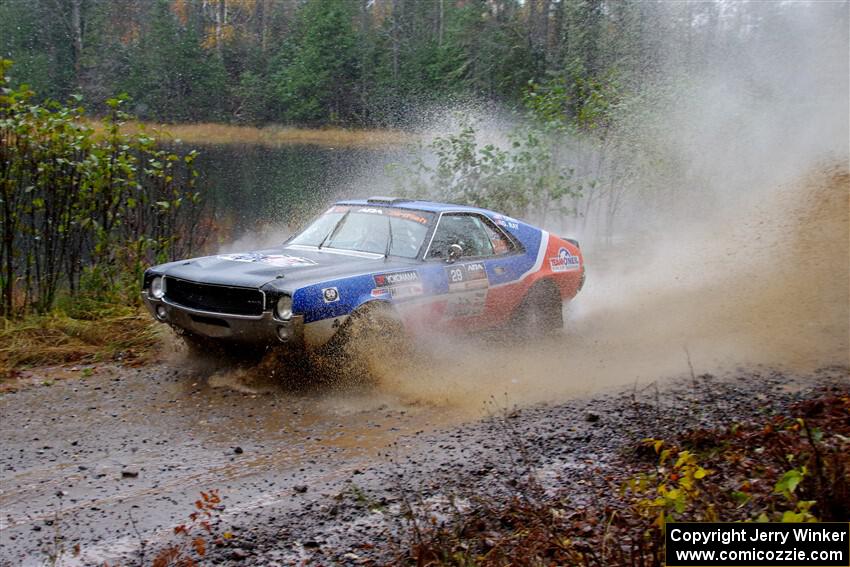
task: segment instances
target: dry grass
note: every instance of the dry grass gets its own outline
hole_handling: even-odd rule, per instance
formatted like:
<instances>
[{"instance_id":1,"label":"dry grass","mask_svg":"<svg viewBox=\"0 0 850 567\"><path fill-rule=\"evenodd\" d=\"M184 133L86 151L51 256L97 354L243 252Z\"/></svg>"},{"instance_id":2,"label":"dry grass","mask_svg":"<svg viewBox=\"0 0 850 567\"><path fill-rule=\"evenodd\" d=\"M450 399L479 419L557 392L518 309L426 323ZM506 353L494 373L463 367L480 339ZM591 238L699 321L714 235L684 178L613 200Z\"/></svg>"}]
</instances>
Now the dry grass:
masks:
<instances>
[{"instance_id":1,"label":"dry grass","mask_svg":"<svg viewBox=\"0 0 850 567\"><path fill-rule=\"evenodd\" d=\"M17 370L28 366L49 365L76 362L91 362L111 360L140 363L151 357L159 340L155 323L148 315L134 308L128 308L123 312L112 313L97 319L78 319L59 313L42 316L33 316L19 321L3 320L0 332L0 381L14 377Z\"/></svg>"},{"instance_id":2,"label":"dry grass","mask_svg":"<svg viewBox=\"0 0 850 567\"><path fill-rule=\"evenodd\" d=\"M249 144L276 147L286 145L312 145L331 148L339 147L348 148L365 148L376 149L394 147L414 143L417 139L415 135L397 130L327 128L317 129L289 127L275 125L262 127L242 126L216 123L164 124L131 122L123 127L129 132L143 128L149 132L156 132L161 139L179 140L194 145ZM102 131L102 124L94 121L93 126L97 131Z\"/></svg>"}]
</instances>

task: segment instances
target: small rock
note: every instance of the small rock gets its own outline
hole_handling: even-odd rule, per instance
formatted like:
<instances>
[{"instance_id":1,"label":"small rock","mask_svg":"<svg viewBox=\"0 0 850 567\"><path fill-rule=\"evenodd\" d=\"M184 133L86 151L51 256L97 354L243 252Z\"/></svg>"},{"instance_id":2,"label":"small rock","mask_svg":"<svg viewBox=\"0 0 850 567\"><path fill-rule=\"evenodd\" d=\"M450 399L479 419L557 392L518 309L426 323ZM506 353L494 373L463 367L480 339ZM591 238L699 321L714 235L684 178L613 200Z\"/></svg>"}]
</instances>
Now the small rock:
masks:
<instances>
[{"instance_id":1,"label":"small rock","mask_svg":"<svg viewBox=\"0 0 850 567\"><path fill-rule=\"evenodd\" d=\"M238 446L234 448L234 453L237 454L243 454L244 452L244 450L240 447Z\"/></svg>"},{"instance_id":2,"label":"small rock","mask_svg":"<svg viewBox=\"0 0 850 567\"><path fill-rule=\"evenodd\" d=\"M304 548L309 549L316 549L320 547L320 546L319 542L312 540L305 542L303 545Z\"/></svg>"},{"instance_id":3,"label":"small rock","mask_svg":"<svg viewBox=\"0 0 850 567\"><path fill-rule=\"evenodd\" d=\"M600 418L601 417L597 414L588 412L585 416L585 421L592 423L598 422Z\"/></svg>"},{"instance_id":4,"label":"small rock","mask_svg":"<svg viewBox=\"0 0 850 567\"><path fill-rule=\"evenodd\" d=\"M296 493L302 494L307 492L308 488L306 485L297 485L293 487Z\"/></svg>"},{"instance_id":5,"label":"small rock","mask_svg":"<svg viewBox=\"0 0 850 567\"><path fill-rule=\"evenodd\" d=\"M123 469L121 473L122 478L137 478L139 475L139 471L135 469L131 469L127 468L129 469Z\"/></svg>"},{"instance_id":6,"label":"small rock","mask_svg":"<svg viewBox=\"0 0 850 567\"><path fill-rule=\"evenodd\" d=\"M240 561L249 558L249 553L245 550L240 548L236 548L231 551L230 556L231 559Z\"/></svg>"}]
</instances>

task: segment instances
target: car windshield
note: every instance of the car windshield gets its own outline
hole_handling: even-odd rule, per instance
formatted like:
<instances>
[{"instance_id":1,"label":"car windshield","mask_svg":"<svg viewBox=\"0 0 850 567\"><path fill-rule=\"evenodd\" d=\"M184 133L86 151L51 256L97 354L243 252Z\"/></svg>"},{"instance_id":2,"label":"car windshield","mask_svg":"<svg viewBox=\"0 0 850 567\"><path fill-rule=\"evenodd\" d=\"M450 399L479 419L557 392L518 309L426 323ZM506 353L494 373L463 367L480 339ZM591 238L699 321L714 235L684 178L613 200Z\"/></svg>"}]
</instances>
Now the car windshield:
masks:
<instances>
[{"instance_id":1,"label":"car windshield","mask_svg":"<svg viewBox=\"0 0 850 567\"><path fill-rule=\"evenodd\" d=\"M335 205L287 243L291 245L300 245L374 253L384 255L389 251L389 255L407 258L417 258L433 218L433 213L385 207L359 206L347 206Z\"/></svg>"}]
</instances>

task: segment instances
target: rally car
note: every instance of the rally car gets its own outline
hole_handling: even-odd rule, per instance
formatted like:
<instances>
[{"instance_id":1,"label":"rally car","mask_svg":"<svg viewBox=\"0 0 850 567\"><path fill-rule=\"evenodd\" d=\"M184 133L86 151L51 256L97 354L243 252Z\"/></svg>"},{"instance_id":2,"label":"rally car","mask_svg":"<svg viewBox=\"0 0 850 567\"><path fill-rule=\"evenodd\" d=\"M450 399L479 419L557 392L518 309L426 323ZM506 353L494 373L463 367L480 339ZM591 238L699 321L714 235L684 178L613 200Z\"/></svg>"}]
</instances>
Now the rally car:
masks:
<instances>
[{"instance_id":1,"label":"rally car","mask_svg":"<svg viewBox=\"0 0 850 567\"><path fill-rule=\"evenodd\" d=\"M277 248L243 253L229 253L178 261L152 267L144 273L142 296L156 320L170 325L192 345L223 344L283 345L304 351L319 348L340 337L355 320L379 321L373 316L378 312L400 322L406 335L421 331L466 332L502 327L519 334L546 333L561 327L563 302L574 298L584 283L585 266L577 241L557 236L513 218L486 209L388 197L336 202L303 230Z\"/></svg>"}]
</instances>

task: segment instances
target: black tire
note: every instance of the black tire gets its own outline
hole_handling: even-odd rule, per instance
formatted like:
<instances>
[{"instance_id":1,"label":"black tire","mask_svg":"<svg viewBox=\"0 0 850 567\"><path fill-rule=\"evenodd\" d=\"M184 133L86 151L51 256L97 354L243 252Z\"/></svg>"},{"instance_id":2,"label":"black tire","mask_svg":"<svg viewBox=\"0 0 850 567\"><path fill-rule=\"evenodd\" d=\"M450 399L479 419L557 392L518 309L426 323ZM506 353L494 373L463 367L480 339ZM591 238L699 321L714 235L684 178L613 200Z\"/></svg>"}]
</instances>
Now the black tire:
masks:
<instances>
[{"instance_id":1,"label":"black tire","mask_svg":"<svg viewBox=\"0 0 850 567\"><path fill-rule=\"evenodd\" d=\"M374 302L363 306L353 312L346 326L343 338L347 343L348 348L356 350L367 349L371 352L399 354L408 347L405 329L395 310L391 306L378 302Z\"/></svg>"},{"instance_id":2,"label":"black tire","mask_svg":"<svg viewBox=\"0 0 850 567\"><path fill-rule=\"evenodd\" d=\"M338 361L348 381L365 381L377 379L381 372L398 367L410 352L410 344L404 327L393 307L379 302L371 302L355 310L334 339L328 354Z\"/></svg>"},{"instance_id":3,"label":"black tire","mask_svg":"<svg viewBox=\"0 0 850 567\"><path fill-rule=\"evenodd\" d=\"M534 285L518 308L512 323L513 331L520 339L534 339L552 335L564 327L563 316L563 302L558 289L554 283L544 280Z\"/></svg>"}]
</instances>

